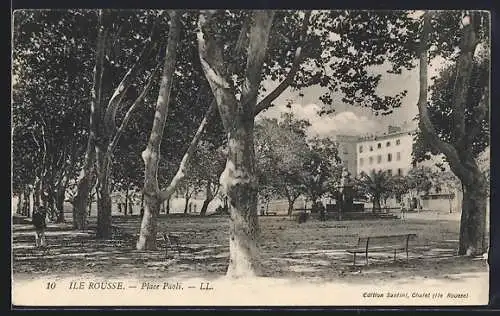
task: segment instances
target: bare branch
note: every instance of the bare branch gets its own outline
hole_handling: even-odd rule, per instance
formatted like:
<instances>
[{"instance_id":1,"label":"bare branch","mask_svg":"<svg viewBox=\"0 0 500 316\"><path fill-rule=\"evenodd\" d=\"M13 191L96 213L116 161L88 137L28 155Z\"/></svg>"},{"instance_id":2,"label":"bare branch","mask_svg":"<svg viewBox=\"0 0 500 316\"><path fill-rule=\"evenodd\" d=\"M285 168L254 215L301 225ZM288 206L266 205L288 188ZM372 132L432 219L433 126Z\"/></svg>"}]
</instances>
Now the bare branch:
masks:
<instances>
[{"instance_id":1,"label":"bare branch","mask_svg":"<svg viewBox=\"0 0 500 316\"><path fill-rule=\"evenodd\" d=\"M180 12L174 10L169 11L170 19L170 24L167 45L166 45L164 62L156 106L155 115L146 148L142 153L142 157L145 165L144 194L148 196L155 195L159 192L157 177L158 165L158 161L160 153L161 141L168 112L172 84L174 76L175 66L178 50L178 45L180 41L181 29ZM138 245L145 242L142 234L139 240ZM147 223L143 220L143 224Z\"/></svg>"},{"instance_id":2,"label":"bare branch","mask_svg":"<svg viewBox=\"0 0 500 316\"><path fill-rule=\"evenodd\" d=\"M112 140L108 146L107 152L110 157L112 155L117 145L118 141L123 133L131 117L133 112L143 101L152 86L153 80L161 67L162 64L161 61L151 73L141 93L130 107L126 113L124 117L120 126L116 132Z\"/></svg>"},{"instance_id":3,"label":"bare branch","mask_svg":"<svg viewBox=\"0 0 500 316\"><path fill-rule=\"evenodd\" d=\"M215 191L214 189L212 196L215 197L218 193L220 188L220 184L214 184Z\"/></svg>"},{"instance_id":4,"label":"bare branch","mask_svg":"<svg viewBox=\"0 0 500 316\"><path fill-rule=\"evenodd\" d=\"M160 32L159 25L162 19L163 15L160 15L155 21L149 37L147 38L144 46L134 65L128 70L115 90L108 103L104 118L104 122L109 132L113 133L116 129L116 124L115 120L116 112L122 101L128 89L132 83L133 78L142 70L151 54L158 46L158 41L156 40Z\"/></svg>"},{"instance_id":5,"label":"bare branch","mask_svg":"<svg viewBox=\"0 0 500 316\"><path fill-rule=\"evenodd\" d=\"M303 48L306 42L307 29L308 29L311 13L311 11L307 11L305 14L301 30L300 41L299 47L297 47L295 52L294 59L291 66L290 70L283 81L272 91L263 99L257 104L255 111L255 116L264 110L272 106L272 102L278 97L291 85L292 81L300 66L300 64L305 57L303 53Z\"/></svg>"},{"instance_id":6,"label":"bare branch","mask_svg":"<svg viewBox=\"0 0 500 316\"><path fill-rule=\"evenodd\" d=\"M203 133L203 131L209 120L211 115L216 110L217 105L214 99L210 105L208 110L205 115L194 136L187 150L182 159L177 172L166 189L160 192L159 195L160 200L163 201L168 200L174 192L180 182L185 176L186 170L190 159L193 153L196 148Z\"/></svg>"},{"instance_id":7,"label":"bare branch","mask_svg":"<svg viewBox=\"0 0 500 316\"><path fill-rule=\"evenodd\" d=\"M103 10L99 10L99 15L98 34L96 52L96 61L94 66L91 105L90 133L90 138L95 139L97 126L97 121L101 107L102 87L102 81L104 68L104 64L105 44L107 36L107 30L104 25L104 14Z\"/></svg>"},{"instance_id":8,"label":"bare branch","mask_svg":"<svg viewBox=\"0 0 500 316\"><path fill-rule=\"evenodd\" d=\"M419 112L419 125L420 129L429 143L446 156L452 169L461 179L465 179L468 177L468 173L462 165L457 150L450 144L440 139L436 132L428 113L427 104L428 78L428 53L427 48L429 36L432 27L430 22L431 16L429 12L425 12L423 19L423 28L421 32L419 55L420 64L419 67L419 77L420 87L419 96L417 104Z\"/></svg>"},{"instance_id":9,"label":"bare branch","mask_svg":"<svg viewBox=\"0 0 500 316\"><path fill-rule=\"evenodd\" d=\"M247 18L243 24L242 28L241 28L239 36L235 47L235 51L233 53L233 57L235 57L240 53L243 51L244 44L246 39L247 39L247 35L249 31L250 27L250 18ZM234 67L235 63L230 64Z\"/></svg>"},{"instance_id":10,"label":"bare branch","mask_svg":"<svg viewBox=\"0 0 500 316\"><path fill-rule=\"evenodd\" d=\"M234 117L237 107L237 101L234 95L234 87L225 79L224 75L226 70L220 43L211 32L210 27L210 20L213 14L211 11L202 11L199 17L198 26L199 24L199 30L197 35L200 60L203 70L212 90L220 112L224 127L227 131L233 123L228 117Z\"/></svg>"},{"instance_id":11,"label":"bare branch","mask_svg":"<svg viewBox=\"0 0 500 316\"><path fill-rule=\"evenodd\" d=\"M456 70L456 78L454 86L454 93L453 104L455 107L453 111L453 117L455 125L455 135L457 138L457 144L461 144L466 134L466 122L465 115L467 104L467 95L469 92L470 82L473 66L473 56L478 44L477 36L475 30L475 24L479 22L474 14L470 14L469 19L470 23L464 25L461 32L461 39L459 44L460 50L460 54L457 61Z\"/></svg>"},{"instance_id":12,"label":"bare branch","mask_svg":"<svg viewBox=\"0 0 500 316\"><path fill-rule=\"evenodd\" d=\"M254 14L252 27L250 31L247 57L247 61L245 73L245 80L243 84L241 102L239 102L239 113L249 113L244 117L253 117L254 112L262 75L261 72L267 50L269 34L274 16L274 11L268 10L257 10Z\"/></svg>"}]
</instances>

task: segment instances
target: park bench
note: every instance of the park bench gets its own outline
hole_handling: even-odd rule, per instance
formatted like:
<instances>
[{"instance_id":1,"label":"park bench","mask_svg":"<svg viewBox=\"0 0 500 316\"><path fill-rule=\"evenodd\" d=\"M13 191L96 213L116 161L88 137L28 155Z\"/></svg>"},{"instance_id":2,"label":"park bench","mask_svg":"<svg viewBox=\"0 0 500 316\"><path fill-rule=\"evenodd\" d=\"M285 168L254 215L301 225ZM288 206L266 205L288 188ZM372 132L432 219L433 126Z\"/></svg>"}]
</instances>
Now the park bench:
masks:
<instances>
[{"instance_id":1,"label":"park bench","mask_svg":"<svg viewBox=\"0 0 500 316\"><path fill-rule=\"evenodd\" d=\"M168 255L168 246L173 247L173 243L175 243L179 255L180 253L179 240L179 236L173 234L169 234L164 232L162 235L165 242L165 256L167 259Z\"/></svg>"},{"instance_id":2,"label":"park bench","mask_svg":"<svg viewBox=\"0 0 500 316\"><path fill-rule=\"evenodd\" d=\"M399 234L397 235L386 235L363 237L359 237L357 245L355 247L345 250L349 253L353 254L353 265L357 264L356 263L356 255L359 253L365 253L366 264L368 264L368 256L369 252L377 252L394 251L394 262L396 259L396 255L398 251L405 251L407 260L408 260L408 251L409 243L410 239L415 238L417 234Z\"/></svg>"},{"instance_id":3,"label":"park bench","mask_svg":"<svg viewBox=\"0 0 500 316\"><path fill-rule=\"evenodd\" d=\"M277 214L278 213L274 211L273 211L266 212L266 215L269 216L276 216Z\"/></svg>"}]
</instances>

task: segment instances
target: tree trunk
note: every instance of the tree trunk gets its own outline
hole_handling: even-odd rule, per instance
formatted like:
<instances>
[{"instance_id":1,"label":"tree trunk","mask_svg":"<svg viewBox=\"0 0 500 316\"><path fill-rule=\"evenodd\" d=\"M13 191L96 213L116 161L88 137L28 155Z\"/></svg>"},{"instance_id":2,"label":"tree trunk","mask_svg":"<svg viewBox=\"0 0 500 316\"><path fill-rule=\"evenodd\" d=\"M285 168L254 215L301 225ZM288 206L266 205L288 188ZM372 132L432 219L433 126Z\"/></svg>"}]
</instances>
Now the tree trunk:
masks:
<instances>
[{"instance_id":1,"label":"tree trunk","mask_svg":"<svg viewBox=\"0 0 500 316\"><path fill-rule=\"evenodd\" d=\"M100 188L97 195L97 224L96 237L99 239L110 239L112 236L111 199L107 188Z\"/></svg>"},{"instance_id":2,"label":"tree trunk","mask_svg":"<svg viewBox=\"0 0 500 316\"><path fill-rule=\"evenodd\" d=\"M22 197L22 200L20 212L19 214L25 216L26 216L29 214L30 202L30 192L28 184L27 186L26 184L23 188L22 194L19 196Z\"/></svg>"},{"instance_id":3,"label":"tree trunk","mask_svg":"<svg viewBox=\"0 0 500 316\"><path fill-rule=\"evenodd\" d=\"M259 234L259 229L257 211L257 182L255 178L254 162L253 128L253 124L242 124L238 129L228 134L228 155L226 167L224 173L225 177L221 183L225 188L228 199L228 203L230 215L230 260L227 274L233 276L239 277L244 276L251 276L259 272L260 266L257 248L257 242Z\"/></svg>"},{"instance_id":4,"label":"tree trunk","mask_svg":"<svg viewBox=\"0 0 500 316\"><path fill-rule=\"evenodd\" d=\"M145 166L145 174L144 187L143 191L145 196L144 203L144 214L142 218L140 233L136 248L139 250L152 250L156 249L156 227L157 223L156 219L158 215L161 202L157 177L161 141L168 111L168 107L170 100L170 93L174 74L177 55L177 47L180 37L181 22L180 21L180 12L173 10L169 11L170 19L170 23L167 46L165 52L165 60L156 107L156 111L151 132L146 149L143 151L142 156Z\"/></svg>"},{"instance_id":5,"label":"tree trunk","mask_svg":"<svg viewBox=\"0 0 500 316\"><path fill-rule=\"evenodd\" d=\"M381 210L381 205L380 196L376 195L375 195L373 199L373 208L372 212L375 213L379 213Z\"/></svg>"},{"instance_id":6,"label":"tree trunk","mask_svg":"<svg viewBox=\"0 0 500 316\"><path fill-rule=\"evenodd\" d=\"M245 73L245 77L240 100L236 98L234 89L230 83L230 79L223 74L228 74L222 52L223 43L219 42L213 31L214 27L213 12L205 12L200 15L198 39L200 59L204 72L215 96L228 141L228 151L226 167L221 177L221 184L224 188L227 197L230 214L230 260L227 275L231 277L250 277L260 272L260 262L257 252L259 231L257 211L257 180L255 176L254 131L254 117L259 89L261 81L261 73L266 53L270 29L274 15L273 11L255 10L248 38L247 60Z\"/></svg>"},{"instance_id":7,"label":"tree trunk","mask_svg":"<svg viewBox=\"0 0 500 316\"><path fill-rule=\"evenodd\" d=\"M40 206L42 201L41 196L42 195L41 188L41 180L38 176L35 180L33 187L33 208L35 209L39 207Z\"/></svg>"},{"instance_id":8,"label":"tree trunk","mask_svg":"<svg viewBox=\"0 0 500 316\"><path fill-rule=\"evenodd\" d=\"M133 214L133 210L134 210L132 201L130 196L129 195L128 205L129 213L132 214Z\"/></svg>"},{"instance_id":9,"label":"tree trunk","mask_svg":"<svg viewBox=\"0 0 500 316\"><path fill-rule=\"evenodd\" d=\"M16 209L16 214L21 215L24 208L24 189L22 189L18 195L18 199Z\"/></svg>"},{"instance_id":10,"label":"tree trunk","mask_svg":"<svg viewBox=\"0 0 500 316\"><path fill-rule=\"evenodd\" d=\"M127 214L128 210L128 202L129 194L129 190L130 189L126 188L125 195L125 204L124 202L125 212L124 210L125 215ZM132 214L132 212L129 213Z\"/></svg>"},{"instance_id":11,"label":"tree trunk","mask_svg":"<svg viewBox=\"0 0 500 316\"><path fill-rule=\"evenodd\" d=\"M487 251L486 234L486 206L487 202L486 183L483 176L478 171L475 175L475 180L471 185L464 184L461 219L460 227L459 246L458 254L461 255L474 256L481 255Z\"/></svg>"},{"instance_id":12,"label":"tree trunk","mask_svg":"<svg viewBox=\"0 0 500 316\"><path fill-rule=\"evenodd\" d=\"M202 207L200 211L200 216L205 216L208 208L208 204L212 201L206 198L203 203L202 206Z\"/></svg>"},{"instance_id":13,"label":"tree trunk","mask_svg":"<svg viewBox=\"0 0 500 316\"><path fill-rule=\"evenodd\" d=\"M290 199L288 199L288 204L287 215L290 216L292 215L294 207L294 201Z\"/></svg>"},{"instance_id":14,"label":"tree trunk","mask_svg":"<svg viewBox=\"0 0 500 316\"><path fill-rule=\"evenodd\" d=\"M88 199L93 185L93 180L89 170L85 171L85 166L80 176L77 186L77 193L73 202L73 228L82 231L86 229L87 217L90 213L92 198ZM93 150L92 148L90 155L94 156L93 155ZM89 152L87 150L87 155Z\"/></svg>"},{"instance_id":15,"label":"tree trunk","mask_svg":"<svg viewBox=\"0 0 500 316\"><path fill-rule=\"evenodd\" d=\"M27 203L26 214L24 214L28 217L31 217L34 211L35 203L35 191L34 187L30 185L29 187L28 185L27 195L26 193Z\"/></svg>"},{"instance_id":16,"label":"tree trunk","mask_svg":"<svg viewBox=\"0 0 500 316\"><path fill-rule=\"evenodd\" d=\"M419 61L419 98L417 103L419 111L419 127L428 143L440 152L445 155L452 171L461 181L464 187L463 196L458 255L479 255L486 252L485 232L486 222L486 200L487 196L485 180L472 156L472 136L480 130L466 127L466 108L469 101L468 95L470 88L470 82L474 52L478 44L476 29L479 17L474 14L468 16L469 23L463 25L460 43L460 52L456 63L457 73L454 82L453 119L454 126L452 132L456 139L452 144L442 140L436 131L427 109L428 73L428 41L432 28L431 13L425 11L423 19L424 22L420 36Z\"/></svg>"},{"instance_id":17,"label":"tree trunk","mask_svg":"<svg viewBox=\"0 0 500 316\"><path fill-rule=\"evenodd\" d=\"M65 194L65 187L61 185L59 185L56 192L55 201L55 205L57 210L57 214L58 214L56 222L61 223L65 222L64 206Z\"/></svg>"},{"instance_id":18,"label":"tree trunk","mask_svg":"<svg viewBox=\"0 0 500 316\"><path fill-rule=\"evenodd\" d=\"M202 207L200 211L200 216L205 216L208 208L209 203L214 199L212 198L214 198L212 193L211 186L212 185L210 181L207 181L206 186L206 194L205 199L203 203Z\"/></svg>"},{"instance_id":19,"label":"tree trunk","mask_svg":"<svg viewBox=\"0 0 500 316\"><path fill-rule=\"evenodd\" d=\"M88 198L88 205L87 209L88 215L86 216L91 216L92 210L92 204L94 200L97 195L97 187L95 187L95 191L92 195L91 193L89 200Z\"/></svg>"},{"instance_id":20,"label":"tree trunk","mask_svg":"<svg viewBox=\"0 0 500 316\"><path fill-rule=\"evenodd\" d=\"M57 218L59 217L59 214L56 203L56 196L57 192L53 189L50 187L51 188L47 188L47 204L50 216L50 218L53 222L57 222Z\"/></svg>"},{"instance_id":21,"label":"tree trunk","mask_svg":"<svg viewBox=\"0 0 500 316\"><path fill-rule=\"evenodd\" d=\"M112 239L112 212L111 208L112 206L110 194L109 181L110 163L104 153L100 152L98 154L98 173L99 177L97 185L97 222L96 237L99 239Z\"/></svg>"},{"instance_id":22,"label":"tree trunk","mask_svg":"<svg viewBox=\"0 0 500 316\"><path fill-rule=\"evenodd\" d=\"M96 49L96 59L93 74L93 80L90 111L90 132L86 151L84 164L78 180L77 193L73 206L73 228L80 230L86 230L88 198L91 190L94 184L94 177L92 173L95 160L95 138L97 133L98 121L100 117L101 89L102 85L104 55L105 51L106 31L104 27L103 14L102 10L99 10L98 27L98 33ZM88 207L88 214L90 217L91 206Z\"/></svg>"},{"instance_id":23,"label":"tree trunk","mask_svg":"<svg viewBox=\"0 0 500 316\"><path fill-rule=\"evenodd\" d=\"M188 196L188 191L186 191L185 194L184 199L185 197L185 201L184 214L187 214L188 210L188 206L190 198L189 194Z\"/></svg>"},{"instance_id":24,"label":"tree trunk","mask_svg":"<svg viewBox=\"0 0 500 316\"><path fill-rule=\"evenodd\" d=\"M169 197L166 201L166 214L169 214L170 212L170 199Z\"/></svg>"}]
</instances>

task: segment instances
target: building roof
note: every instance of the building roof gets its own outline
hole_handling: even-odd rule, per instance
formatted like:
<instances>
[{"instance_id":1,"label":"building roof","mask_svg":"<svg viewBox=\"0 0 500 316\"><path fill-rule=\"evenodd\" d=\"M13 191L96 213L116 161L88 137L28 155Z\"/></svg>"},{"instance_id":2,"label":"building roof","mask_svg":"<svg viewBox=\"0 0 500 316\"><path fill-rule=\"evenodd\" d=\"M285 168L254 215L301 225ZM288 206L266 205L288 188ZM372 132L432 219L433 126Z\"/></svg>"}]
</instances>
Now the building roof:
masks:
<instances>
[{"instance_id":1,"label":"building roof","mask_svg":"<svg viewBox=\"0 0 500 316\"><path fill-rule=\"evenodd\" d=\"M336 135L336 140L340 142L357 142L359 140L360 136L354 135L344 135L340 134L342 135Z\"/></svg>"},{"instance_id":2,"label":"building roof","mask_svg":"<svg viewBox=\"0 0 500 316\"><path fill-rule=\"evenodd\" d=\"M365 141L369 141L374 140L374 141L379 140L389 139L400 136L405 135L415 135L416 131L417 130L406 130L408 131L404 131L387 134L370 135L368 136L359 137L359 142Z\"/></svg>"}]
</instances>

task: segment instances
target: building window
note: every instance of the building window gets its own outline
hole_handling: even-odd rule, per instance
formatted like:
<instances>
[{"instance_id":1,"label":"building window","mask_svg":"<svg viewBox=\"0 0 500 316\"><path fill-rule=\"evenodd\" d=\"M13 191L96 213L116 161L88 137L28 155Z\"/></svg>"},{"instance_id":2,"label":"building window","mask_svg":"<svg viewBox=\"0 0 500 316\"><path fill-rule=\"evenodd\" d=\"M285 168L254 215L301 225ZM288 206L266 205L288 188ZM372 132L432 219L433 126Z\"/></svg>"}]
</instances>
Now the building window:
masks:
<instances>
[{"instance_id":1,"label":"building window","mask_svg":"<svg viewBox=\"0 0 500 316\"><path fill-rule=\"evenodd\" d=\"M374 146L370 145L369 150L372 151L373 151L373 147Z\"/></svg>"},{"instance_id":2,"label":"building window","mask_svg":"<svg viewBox=\"0 0 500 316\"><path fill-rule=\"evenodd\" d=\"M400 139L397 139L396 141L396 145L400 145Z\"/></svg>"},{"instance_id":3,"label":"building window","mask_svg":"<svg viewBox=\"0 0 500 316\"><path fill-rule=\"evenodd\" d=\"M362 153L363 151L363 147L361 144L359 147L359 152Z\"/></svg>"},{"instance_id":4,"label":"building window","mask_svg":"<svg viewBox=\"0 0 500 316\"><path fill-rule=\"evenodd\" d=\"M382 157L383 156L379 155L377 157L377 163L379 163L379 165L382 161Z\"/></svg>"},{"instance_id":5,"label":"building window","mask_svg":"<svg viewBox=\"0 0 500 316\"><path fill-rule=\"evenodd\" d=\"M401 155L400 152L397 152L396 160L400 161L399 160L401 159Z\"/></svg>"},{"instance_id":6,"label":"building window","mask_svg":"<svg viewBox=\"0 0 500 316\"><path fill-rule=\"evenodd\" d=\"M392 155L390 152L387 157L387 161L390 162L392 161Z\"/></svg>"},{"instance_id":7,"label":"building window","mask_svg":"<svg viewBox=\"0 0 500 316\"><path fill-rule=\"evenodd\" d=\"M389 176L392 176L392 169L388 169L387 171Z\"/></svg>"},{"instance_id":8,"label":"building window","mask_svg":"<svg viewBox=\"0 0 500 316\"><path fill-rule=\"evenodd\" d=\"M390 141L389 141L387 142L386 143L386 147L390 147L391 143L390 145Z\"/></svg>"},{"instance_id":9,"label":"building window","mask_svg":"<svg viewBox=\"0 0 500 316\"><path fill-rule=\"evenodd\" d=\"M370 156L369 159L369 164L373 164L373 156Z\"/></svg>"},{"instance_id":10,"label":"building window","mask_svg":"<svg viewBox=\"0 0 500 316\"><path fill-rule=\"evenodd\" d=\"M382 148L381 147L381 143L378 143L377 146L378 149Z\"/></svg>"},{"instance_id":11,"label":"building window","mask_svg":"<svg viewBox=\"0 0 500 316\"><path fill-rule=\"evenodd\" d=\"M401 176L402 174L402 169L400 168L397 169L398 176Z\"/></svg>"},{"instance_id":12,"label":"building window","mask_svg":"<svg viewBox=\"0 0 500 316\"><path fill-rule=\"evenodd\" d=\"M359 161L360 166L363 166L364 159L362 158L360 158Z\"/></svg>"}]
</instances>

